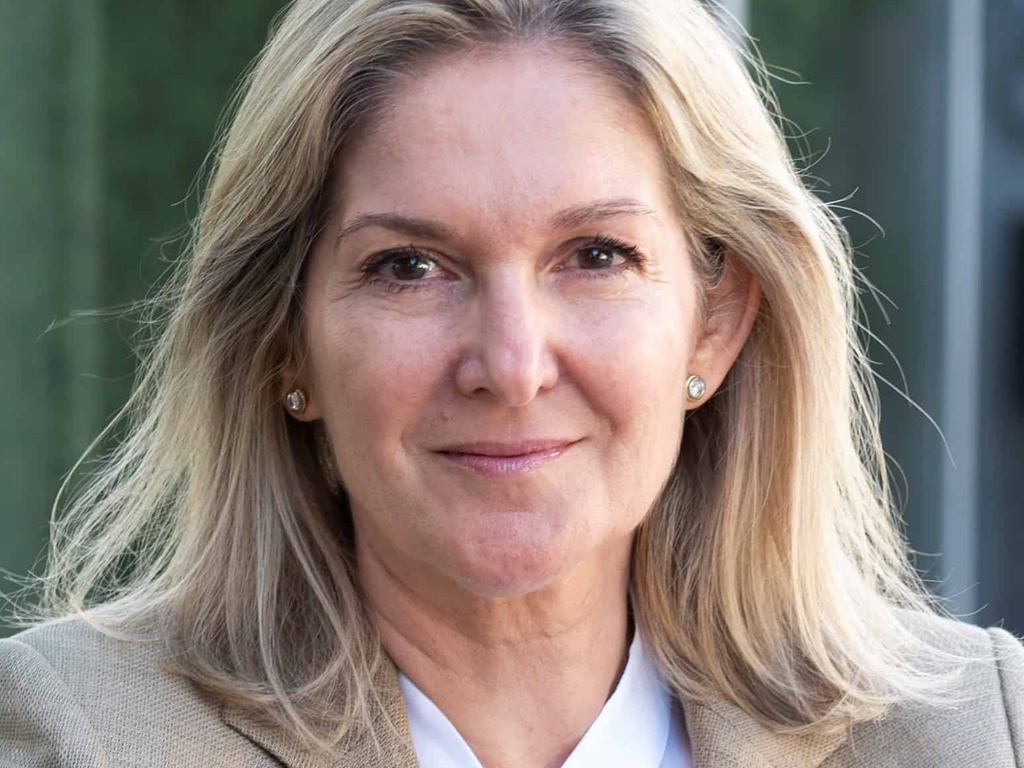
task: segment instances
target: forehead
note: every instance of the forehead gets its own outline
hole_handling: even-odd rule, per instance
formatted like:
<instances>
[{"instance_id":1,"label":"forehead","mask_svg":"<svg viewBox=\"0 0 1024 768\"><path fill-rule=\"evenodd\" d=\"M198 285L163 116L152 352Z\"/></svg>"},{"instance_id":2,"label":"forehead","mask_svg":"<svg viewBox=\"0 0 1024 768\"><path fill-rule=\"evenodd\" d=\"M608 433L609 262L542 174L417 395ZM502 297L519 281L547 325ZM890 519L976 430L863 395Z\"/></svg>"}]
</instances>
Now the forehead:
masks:
<instances>
[{"instance_id":1,"label":"forehead","mask_svg":"<svg viewBox=\"0 0 1024 768\"><path fill-rule=\"evenodd\" d=\"M668 207L667 179L660 146L648 124L615 80L566 51L548 46L521 45L482 52L462 53L432 60L400 79L380 120L365 129L341 159L337 191L342 209L352 215L382 210L517 227L534 220L546 220L554 209L602 198L634 198L657 210Z\"/></svg>"}]
</instances>

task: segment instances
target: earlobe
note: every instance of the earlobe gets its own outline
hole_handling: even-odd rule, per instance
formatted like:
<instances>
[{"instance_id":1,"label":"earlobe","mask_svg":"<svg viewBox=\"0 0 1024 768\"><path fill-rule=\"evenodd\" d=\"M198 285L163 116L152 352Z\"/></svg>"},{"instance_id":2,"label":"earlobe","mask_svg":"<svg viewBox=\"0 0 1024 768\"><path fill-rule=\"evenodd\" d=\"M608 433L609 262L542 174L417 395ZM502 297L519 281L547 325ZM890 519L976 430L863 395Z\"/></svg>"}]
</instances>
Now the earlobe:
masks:
<instances>
[{"instance_id":1,"label":"earlobe","mask_svg":"<svg viewBox=\"0 0 1024 768\"><path fill-rule=\"evenodd\" d=\"M706 296L703 328L692 355L688 371L690 379L687 384L687 409L697 408L718 390L752 332L761 301L761 289L751 272L734 252L727 250L724 255L724 272L720 281ZM696 376L704 382L699 398L694 399L695 389L691 390L690 383Z\"/></svg>"}]
</instances>

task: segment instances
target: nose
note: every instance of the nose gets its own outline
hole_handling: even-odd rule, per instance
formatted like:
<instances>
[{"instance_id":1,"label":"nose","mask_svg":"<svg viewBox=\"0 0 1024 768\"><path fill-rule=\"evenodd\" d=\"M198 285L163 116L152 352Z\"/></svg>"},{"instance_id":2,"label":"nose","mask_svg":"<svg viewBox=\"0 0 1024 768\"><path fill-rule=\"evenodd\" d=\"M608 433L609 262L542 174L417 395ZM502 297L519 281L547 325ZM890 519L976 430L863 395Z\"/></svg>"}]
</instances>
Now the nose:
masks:
<instances>
[{"instance_id":1,"label":"nose","mask_svg":"<svg viewBox=\"0 0 1024 768\"><path fill-rule=\"evenodd\" d=\"M521 407L527 405L543 390L552 388L558 380L558 365L552 344L555 331L551 308L547 307L534 281L530 277L506 275L479 290L473 301L473 310L466 319L467 326L466 343L456 370L456 385L460 393L468 397L490 397L497 403L507 407Z\"/></svg>"}]
</instances>

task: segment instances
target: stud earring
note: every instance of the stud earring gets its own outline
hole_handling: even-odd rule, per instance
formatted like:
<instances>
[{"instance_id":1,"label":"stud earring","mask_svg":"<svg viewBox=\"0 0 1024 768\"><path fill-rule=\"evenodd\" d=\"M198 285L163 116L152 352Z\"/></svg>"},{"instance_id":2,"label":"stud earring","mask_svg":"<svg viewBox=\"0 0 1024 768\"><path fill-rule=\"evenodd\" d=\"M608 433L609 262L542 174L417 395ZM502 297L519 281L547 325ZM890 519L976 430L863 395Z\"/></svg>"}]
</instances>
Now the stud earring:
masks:
<instances>
[{"instance_id":1,"label":"stud earring","mask_svg":"<svg viewBox=\"0 0 1024 768\"><path fill-rule=\"evenodd\" d=\"M286 396L286 406L289 411L294 414L301 414L306 410L307 404L307 397L305 392L299 387L288 392Z\"/></svg>"},{"instance_id":2,"label":"stud earring","mask_svg":"<svg viewBox=\"0 0 1024 768\"><path fill-rule=\"evenodd\" d=\"M706 390L706 382L700 377L692 374L687 380L686 384L687 396L689 400L695 402L700 400L704 397Z\"/></svg>"}]
</instances>

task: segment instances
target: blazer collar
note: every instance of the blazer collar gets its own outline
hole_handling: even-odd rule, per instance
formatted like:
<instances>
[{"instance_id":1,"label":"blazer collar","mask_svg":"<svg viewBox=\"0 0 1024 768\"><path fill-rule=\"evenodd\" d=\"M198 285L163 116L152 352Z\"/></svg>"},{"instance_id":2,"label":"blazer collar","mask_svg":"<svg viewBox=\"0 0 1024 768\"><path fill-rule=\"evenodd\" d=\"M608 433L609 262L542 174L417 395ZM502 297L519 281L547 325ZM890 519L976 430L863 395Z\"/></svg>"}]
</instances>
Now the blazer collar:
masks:
<instances>
[{"instance_id":1,"label":"blazer collar","mask_svg":"<svg viewBox=\"0 0 1024 768\"><path fill-rule=\"evenodd\" d=\"M227 725L272 755L288 768L417 768L418 764L412 743L407 713L394 665L385 659L373 681L381 706L373 719L378 728L379 742L364 735L342 743L335 751L328 753L311 750L295 736L249 711L227 704L222 711L222 717Z\"/></svg>"},{"instance_id":2,"label":"blazer collar","mask_svg":"<svg viewBox=\"0 0 1024 768\"><path fill-rule=\"evenodd\" d=\"M687 734L689 738L694 768L817 768L847 740L846 732L826 734L790 734L774 732L737 707L721 699L705 702L682 700Z\"/></svg>"},{"instance_id":3,"label":"blazer collar","mask_svg":"<svg viewBox=\"0 0 1024 768\"><path fill-rule=\"evenodd\" d=\"M722 700L703 702L683 700L682 705L694 768L817 768L848 738L845 733L825 734L782 734L771 731L737 707ZM222 717L227 725L271 754L288 768L417 768L418 764L412 744L408 719L396 671L392 664L385 662L376 676L375 683L382 706L377 718L382 736L379 744L364 735L341 745L332 753L310 751L294 736L246 711L230 705L224 707Z\"/></svg>"}]
</instances>

